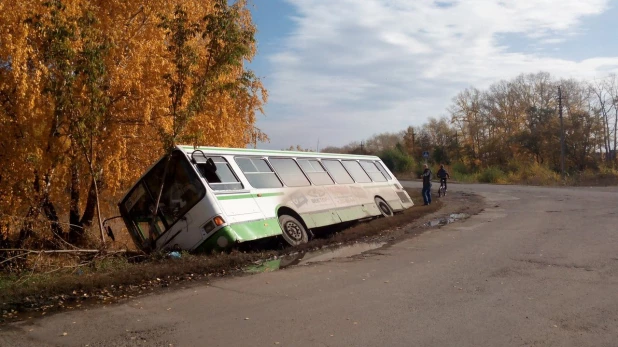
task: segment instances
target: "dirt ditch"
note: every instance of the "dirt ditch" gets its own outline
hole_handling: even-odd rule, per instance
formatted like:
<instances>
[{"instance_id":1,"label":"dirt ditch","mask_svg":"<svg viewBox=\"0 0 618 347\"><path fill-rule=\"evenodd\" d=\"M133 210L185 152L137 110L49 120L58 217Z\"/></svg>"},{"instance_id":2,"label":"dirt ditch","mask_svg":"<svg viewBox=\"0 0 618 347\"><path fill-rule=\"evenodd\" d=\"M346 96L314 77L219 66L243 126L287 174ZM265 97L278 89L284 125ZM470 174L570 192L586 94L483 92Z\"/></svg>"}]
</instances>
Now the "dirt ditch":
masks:
<instances>
[{"instance_id":1,"label":"dirt ditch","mask_svg":"<svg viewBox=\"0 0 618 347\"><path fill-rule=\"evenodd\" d=\"M418 235L432 228L447 224L435 221L449 221L453 214L461 218L479 213L483 210L484 202L480 196L466 193L451 193L446 198L436 199L431 206L422 206L419 192L413 189L407 189L417 205L391 218L381 218L340 228L320 230L309 243L295 247L283 248L280 242L274 241L244 246L227 253L200 255L182 253L179 258L173 258L165 254L152 255L136 261L121 257L114 257L92 268L73 270L69 272L58 271L52 274L31 274L20 277L0 276L0 323L21 320L33 319L60 311L83 309L94 305L109 304L140 296L208 282L217 278L243 275L297 265L310 260L314 262L331 257L330 252L347 256L361 253L370 249ZM347 247L351 249L336 250Z\"/></svg>"}]
</instances>

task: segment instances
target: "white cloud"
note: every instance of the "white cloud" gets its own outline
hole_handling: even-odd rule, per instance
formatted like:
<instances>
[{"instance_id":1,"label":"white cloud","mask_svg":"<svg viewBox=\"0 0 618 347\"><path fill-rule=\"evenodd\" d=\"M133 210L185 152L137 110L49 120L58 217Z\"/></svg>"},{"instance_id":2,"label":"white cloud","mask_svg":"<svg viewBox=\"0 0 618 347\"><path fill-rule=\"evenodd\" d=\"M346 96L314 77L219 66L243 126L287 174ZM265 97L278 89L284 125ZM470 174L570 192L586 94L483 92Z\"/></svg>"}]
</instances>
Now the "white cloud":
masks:
<instances>
[{"instance_id":1,"label":"white cloud","mask_svg":"<svg viewBox=\"0 0 618 347\"><path fill-rule=\"evenodd\" d=\"M609 0L461 0L437 2L429 0L287 0L296 8L295 29L284 41L285 45L279 53L270 58L274 72L267 78L270 95L269 116L259 124L270 136L273 142L271 147L279 148L294 144L313 146L319 135L322 143L341 145L353 140L359 140L378 132L400 130L409 125L421 124L427 117L444 115L450 99L461 89L471 85L483 87L501 78L509 78L521 73L543 71L566 77L591 77L618 70L618 57L594 58L578 61L541 55L537 52L514 52L509 50L508 43L498 42L499 35L519 35L533 41L536 45L554 45L577 32L584 17L600 14L609 7Z\"/></svg>"}]
</instances>

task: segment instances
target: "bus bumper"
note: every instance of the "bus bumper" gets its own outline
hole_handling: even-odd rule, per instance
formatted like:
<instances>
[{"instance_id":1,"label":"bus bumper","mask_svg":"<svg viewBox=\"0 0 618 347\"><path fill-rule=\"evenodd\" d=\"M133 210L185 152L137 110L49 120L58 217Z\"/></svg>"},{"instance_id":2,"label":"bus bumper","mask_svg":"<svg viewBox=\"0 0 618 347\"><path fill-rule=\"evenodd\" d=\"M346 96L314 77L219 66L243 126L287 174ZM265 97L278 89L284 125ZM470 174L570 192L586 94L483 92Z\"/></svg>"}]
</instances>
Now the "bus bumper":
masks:
<instances>
[{"instance_id":1,"label":"bus bumper","mask_svg":"<svg viewBox=\"0 0 618 347\"><path fill-rule=\"evenodd\" d=\"M235 243L239 243L279 235L282 233L277 218L238 223L224 226L209 237L201 244L195 248L195 252L209 252L215 250L223 250L232 247Z\"/></svg>"}]
</instances>

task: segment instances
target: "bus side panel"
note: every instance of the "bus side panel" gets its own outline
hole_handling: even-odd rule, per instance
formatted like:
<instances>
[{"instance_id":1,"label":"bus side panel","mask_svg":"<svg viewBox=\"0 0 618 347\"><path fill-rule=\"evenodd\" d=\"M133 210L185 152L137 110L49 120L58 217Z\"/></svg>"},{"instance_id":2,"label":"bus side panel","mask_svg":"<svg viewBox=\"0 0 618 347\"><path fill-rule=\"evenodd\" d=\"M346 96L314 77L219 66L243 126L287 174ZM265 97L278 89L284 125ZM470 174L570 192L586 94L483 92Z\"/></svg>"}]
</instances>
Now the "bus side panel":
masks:
<instances>
[{"instance_id":1,"label":"bus side panel","mask_svg":"<svg viewBox=\"0 0 618 347\"><path fill-rule=\"evenodd\" d=\"M336 207L335 211L341 220L342 221L351 221L370 217L379 214L372 197L367 190L356 185L338 185L334 186L329 186L328 192L334 202Z\"/></svg>"},{"instance_id":2,"label":"bus side panel","mask_svg":"<svg viewBox=\"0 0 618 347\"><path fill-rule=\"evenodd\" d=\"M238 195L218 195L217 197L219 205L224 213L226 218L226 222L231 223L244 222L244 221L261 219L266 218L251 194L240 194Z\"/></svg>"},{"instance_id":3,"label":"bus side panel","mask_svg":"<svg viewBox=\"0 0 618 347\"><path fill-rule=\"evenodd\" d=\"M251 221L230 225L230 227L234 232L237 237L237 242L244 242L272 236L280 235L282 231L279 225L277 218L270 218L268 219Z\"/></svg>"},{"instance_id":4,"label":"bus side panel","mask_svg":"<svg viewBox=\"0 0 618 347\"><path fill-rule=\"evenodd\" d=\"M334 211L329 210L327 211L315 212L306 214L302 216L306 223L309 228L313 228L336 224L341 222L339 215Z\"/></svg>"},{"instance_id":5,"label":"bus side panel","mask_svg":"<svg viewBox=\"0 0 618 347\"><path fill-rule=\"evenodd\" d=\"M368 204L367 205L353 206L348 207L340 209L336 211L338 215L342 221L351 221L365 218L375 216L375 213L373 216L367 207L371 205ZM375 203L371 203L374 205L375 207Z\"/></svg>"},{"instance_id":6,"label":"bus side panel","mask_svg":"<svg viewBox=\"0 0 618 347\"><path fill-rule=\"evenodd\" d=\"M379 196L385 200L394 211L404 210L404 207L402 203L394 185L390 184L385 185L383 184L381 185L376 185L372 187L366 188L375 196Z\"/></svg>"},{"instance_id":7,"label":"bus side panel","mask_svg":"<svg viewBox=\"0 0 618 347\"><path fill-rule=\"evenodd\" d=\"M285 196L281 201L281 207L287 207L293 210L300 215L303 221L308 228L312 228L339 223L341 220L335 212L331 211L336 207L326 188L322 186L310 186L295 189L289 193L285 194Z\"/></svg>"}]
</instances>

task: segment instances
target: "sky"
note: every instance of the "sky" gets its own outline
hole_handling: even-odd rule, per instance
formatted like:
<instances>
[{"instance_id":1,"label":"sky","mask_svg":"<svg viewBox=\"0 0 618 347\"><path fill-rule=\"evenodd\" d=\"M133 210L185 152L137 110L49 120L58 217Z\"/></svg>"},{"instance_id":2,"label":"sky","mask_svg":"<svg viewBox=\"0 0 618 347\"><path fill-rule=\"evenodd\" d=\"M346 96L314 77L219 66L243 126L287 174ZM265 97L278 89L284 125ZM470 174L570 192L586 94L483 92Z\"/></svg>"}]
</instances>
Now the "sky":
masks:
<instances>
[{"instance_id":1,"label":"sky","mask_svg":"<svg viewBox=\"0 0 618 347\"><path fill-rule=\"evenodd\" d=\"M270 137L270 143L257 144L259 148L282 149L297 145L313 149L329 146L341 146L353 141L361 141L381 132L398 132L410 126L422 125L431 117L448 116L447 108L455 95L467 87L485 88L502 79L511 79L522 73L549 72L556 78L596 79L618 72L618 0L278 0L252 0L251 10L257 28L258 54L249 66L262 80L269 93L265 114L259 117L257 126Z\"/></svg>"}]
</instances>

